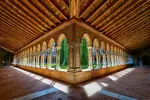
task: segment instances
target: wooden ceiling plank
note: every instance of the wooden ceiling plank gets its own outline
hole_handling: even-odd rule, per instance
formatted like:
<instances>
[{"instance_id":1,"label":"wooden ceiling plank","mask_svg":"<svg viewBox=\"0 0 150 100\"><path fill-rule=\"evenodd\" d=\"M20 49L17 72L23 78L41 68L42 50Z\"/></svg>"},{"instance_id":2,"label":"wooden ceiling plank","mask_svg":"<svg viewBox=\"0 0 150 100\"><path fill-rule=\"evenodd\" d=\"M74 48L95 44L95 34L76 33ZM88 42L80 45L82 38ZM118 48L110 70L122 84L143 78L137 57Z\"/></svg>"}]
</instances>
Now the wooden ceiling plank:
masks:
<instances>
[{"instance_id":1,"label":"wooden ceiling plank","mask_svg":"<svg viewBox=\"0 0 150 100\"><path fill-rule=\"evenodd\" d=\"M127 9L123 12L121 12L123 13L119 15L115 18L105 25L106 26L101 27L101 29L106 31L111 28L112 28L113 24L114 26L115 24L116 23L120 20L128 15L133 12L136 7L136 9L139 8L141 3L142 3L142 4L146 2L146 0L144 1L138 1L132 5L127 8L129 9Z\"/></svg>"},{"instance_id":2,"label":"wooden ceiling plank","mask_svg":"<svg viewBox=\"0 0 150 100\"><path fill-rule=\"evenodd\" d=\"M112 34L119 29L118 27L124 26L124 24L129 22L129 20L134 19L135 15L137 18L137 14L138 15L145 12L145 11L149 9L148 7L149 7L150 2L146 3L146 4L141 6L136 9L131 13L127 15L127 16L123 18L119 21L118 21L116 25L115 23L115 27L110 28L112 29L107 30L106 34L112 33L110 34Z\"/></svg>"},{"instance_id":3,"label":"wooden ceiling plank","mask_svg":"<svg viewBox=\"0 0 150 100\"><path fill-rule=\"evenodd\" d=\"M27 25L27 26L29 25L31 26L37 30L41 32L43 32L43 30L42 31L40 27L38 27L38 25L34 25L34 24L32 24L30 21L24 18L23 16L19 15L17 13L5 5L4 8L1 6L2 9L5 11L5 13L8 13L9 15L13 16L16 20L19 20L19 22L21 22ZM8 9L7 8L8 8ZM7 9L7 10L6 9ZM25 23L26 22L26 23Z\"/></svg>"},{"instance_id":4,"label":"wooden ceiling plank","mask_svg":"<svg viewBox=\"0 0 150 100\"><path fill-rule=\"evenodd\" d=\"M35 7L27 0L24 0L20 1L22 0L18 1L23 5L25 6L23 7L25 7L29 10L33 12L35 15L36 13L37 18L38 17L45 23L49 26L50 29L52 25L53 26L56 26L56 24L46 17Z\"/></svg>"},{"instance_id":5,"label":"wooden ceiling plank","mask_svg":"<svg viewBox=\"0 0 150 100\"><path fill-rule=\"evenodd\" d=\"M13 28L13 25L11 25L7 23L8 24L4 23L2 24L6 25L3 27L7 26L6 29L7 30L13 29L14 30L12 32L10 31L12 33L14 31L15 34L19 34L23 39L23 37L28 40L29 39L31 39L31 37L25 36L27 35L23 36L25 35L21 33L23 32L17 30ZM1 23L2 23L2 22L1 21ZM1 24L1 26L2 26L2 25ZM8 29L9 28L11 29ZM32 38L32 39L33 39L34 38Z\"/></svg>"},{"instance_id":6,"label":"wooden ceiling plank","mask_svg":"<svg viewBox=\"0 0 150 100\"><path fill-rule=\"evenodd\" d=\"M63 14L69 18L70 14L70 7L63 1L65 0L50 0L50 2L52 2L59 10L63 12Z\"/></svg>"},{"instance_id":7,"label":"wooden ceiling plank","mask_svg":"<svg viewBox=\"0 0 150 100\"><path fill-rule=\"evenodd\" d=\"M149 34L150 30L149 32L147 31L137 30L139 31L136 31L133 35L132 33L129 37L128 35L128 38L124 39L123 38L120 42L124 43L128 42L124 40L128 39L126 40L129 40L127 41L132 43L133 40L134 42L134 38L135 39L139 38L137 39L143 38L144 35L144 39L145 37L146 39L145 35L146 36L150 35L150 32ZM148 27L146 26L142 27L146 30L148 30L150 27L150 26ZM150 23L149 22L149 24L150 24Z\"/></svg>"},{"instance_id":8,"label":"wooden ceiling plank","mask_svg":"<svg viewBox=\"0 0 150 100\"><path fill-rule=\"evenodd\" d=\"M99 12L101 12L102 7L108 3L110 1L104 0L104 2L102 2L99 6L99 7L92 15L87 18L85 22L88 22L92 19L97 15L98 15ZM106 1L107 1L107 2L106 3ZM92 5L92 4L91 3L91 5Z\"/></svg>"},{"instance_id":9,"label":"wooden ceiling plank","mask_svg":"<svg viewBox=\"0 0 150 100\"><path fill-rule=\"evenodd\" d=\"M53 5L54 9L56 9L66 21L67 19L67 18L63 12L64 11L62 11L53 3L49 0L39 0L39 2L51 12L50 10L51 8L47 5ZM57 15L56 13L55 15L56 11L54 14L56 17Z\"/></svg>"},{"instance_id":10,"label":"wooden ceiling plank","mask_svg":"<svg viewBox=\"0 0 150 100\"><path fill-rule=\"evenodd\" d=\"M150 16L146 16L142 17L142 19L137 19L139 20L132 23L131 21L132 25L130 24L126 26L128 27L126 27L122 30L121 30L118 32L117 31L115 35L112 36L115 40L117 37L121 37L123 33L126 33L126 35L130 33L127 32L132 31L136 29L146 23L150 20L149 18ZM116 36L117 33L119 34L117 35ZM150 12L149 11L149 13L150 13ZM125 29L127 30L124 30Z\"/></svg>"},{"instance_id":11,"label":"wooden ceiling plank","mask_svg":"<svg viewBox=\"0 0 150 100\"><path fill-rule=\"evenodd\" d=\"M26 30L17 24L12 22L13 21L4 17L2 18L6 20L2 20L8 24L13 24L13 27L14 29L21 31L22 35L25 32L25 33L29 33L31 31ZM27 36L33 36L33 38L37 38L37 36L33 34L33 32L31 32L29 35L28 34L26 34ZM7 22L7 21L9 21ZM9 23L8 23L9 22ZM31 33L32 33L32 34Z\"/></svg>"},{"instance_id":12,"label":"wooden ceiling plank","mask_svg":"<svg viewBox=\"0 0 150 100\"><path fill-rule=\"evenodd\" d=\"M3 34L4 38L5 36L4 42L8 40L9 40L14 44L19 45L25 43L23 42L22 42L13 37L10 38L10 35L7 34Z\"/></svg>"},{"instance_id":13,"label":"wooden ceiling plank","mask_svg":"<svg viewBox=\"0 0 150 100\"><path fill-rule=\"evenodd\" d=\"M4 17L5 17L6 20L8 20L9 19L10 20L10 23L12 23L15 24L15 26L18 26L14 28L16 28L19 27L22 28L22 30L24 30L36 35L36 38L38 35L36 34L32 31L31 30L28 30L28 28L23 26L22 25L18 24L18 22L16 20L13 20L11 17L8 16L8 17L7 16L5 16L5 13L2 12ZM8 19L6 19L7 17ZM9 17L9 18L8 18ZM14 22L14 23L13 23Z\"/></svg>"},{"instance_id":14,"label":"wooden ceiling plank","mask_svg":"<svg viewBox=\"0 0 150 100\"><path fill-rule=\"evenodd\" d=\"M108 0L108 4L107 5L106 3L107 7L97 19L90 24L96 26L99 22L100 19L104 16L105 16L105 14L109 12L109 9L110 11L113 7L117 6L120 2L121 3L122 0L114 0L114 2L110 3L109 0Z\"/></svg>"},{"instance_id":15,"label":"wooden ceiling plank","mask_svg":"<svg viewBox=\"0 0 150 100\"><path fill-rule=\"evenodd\" d=\"M14 35L14 32L10 33L10 32L4 30L0 30L0 32L4 34L5 33L9 35L14 38L15 38L21 42L23 43L27 43L25 42L29 41L23 38L18 35L16 35L18 36ZM21 38L23 39L20 39Z\"/></svg>"},{"instance_id":16,"label":"wooden ceiling plank","mask_svg":"<svg viewBox=\"0 0 150 100\"><path fill-rule=\"evenodd\" d=\"M135 35L136 31L137 31L142 28L143 28L148 25L150 24L149 21L148 23L141 25L137 28L135 30L131 31L127 34L125 34L125 35L115 39L118 40L123 40L123 38L128 37L129 38L134 36L132 35L137 36ZM133 33L135 34L132 34Z\"/></svg>"},{"instance_id":17,"label":"wooden ceiling plank","mask_svg":"<svg viewBox=\"0 0 150 100\"><path fill-rule=\"evenodd\" d=\"M29 0L30 3L39 11L47 18L49 19L55 19L53 21L51 20L53 23L61 23L61 21L57 18L58 17L53 14L45 7L38 1L40 0ZM51 18L51 17L52 17L53 18ZM55 22L55 20L56 20L56 21Z\"/></svg>"},{"instance_id":18,"label":"wooden ceiling plank","mask_svg":"<svg viewBox=\"0 0 150 100\"><path fill-rule=\"evenodd\" d=\"M5 44L2 42L0 42L0 47L2 47L6 48L12 51L15 51L16 48L15 47L11 47L13 46L11 45L7 43L7 45L5 42ZM10 48L8 48L8 47L9 47Z\"/></svg>"},{"instance_id":19,"label":"wooden ceiling plank","mask_svg":"<svg viewBox=\"0 0 150 100\"><path fill-rule=\"evenodd\" d=\"M141 38L139 38L136 39L130 42L128 42L125 44L123 45L127 46L125 45L130 45L131 42L133 43L131 45L135 43L138 43L140 41L141 43L141 39L142 39L142 42L144 38L145 41L145 37L146 35L140 37L143 37ZM150 37L149 33L147 39L149 39ZM147 42L148 42L148 41L147 40Z\"/></svg>"},{"instance_id":20,"label":"wooden ceiling plank","mask_svg":"<svg viewBox=\"0 0 150 100\"><path fill-rule=\"evenodd\" d=\"M12 4L14 8L15 12L19 13L20 16L24 18L25 16L25 19L30 20L29 22L34 23L32 24L38 27L38 28L44 31L47 31L47 28L52 28L47 25L39 18L32 12L25 7L26 6L21 3L15 0L12 0L8 3L11 4Z\"/></svg>"},{"instance_id":21,"label":"wooden ceiling plank","mask_svg":"<svg viewBox=\"0 0 150 100\"><path fill-rule=\"evenodd\" d=\"M113 19L123 12L125 10L130 6L134 4L135 1L136 3L136 0L128 0L130 1L126 1L128 2L126 3L118 9L112 14L100 23L95 27L98 28L101 30L101 27L105 25L103 24L106 24L106 22L110 22L111 20L112 19Z\"/></svg>"},{"instance_id":22,"label":"wooden ceiling plank","mask_svg":"<svg viewBox=\"0 0 150 100\"><path fill-rule=\"evenodd\" d=\"M81 13L80 18L82 17L86 14L89 9L90 11L91 6L93 6L93 4L97 2L97 0L95 0L95 1L91 3L91 5L88 5L90 6L86 9L85 10L85 11Z\"/></svg>"},{"instance_id":23,"label":"wooden ceiling plank","mask_svg":"<svg viewBox=\"0 0 150 100\"><path fill-rule=\"evenodd\" d=\"M37 33L37 31L34 31L33 28L30 27L18 19L16 19L16 17L7 12L4 12L4 14L2 10L1 9L1 13L3 13L3 17L4 15L5 17L10 19L16 23L17 24L24 28L25 28L29 29L35 33Z\"/></svg>"},{"instance_id":24,"label":"wooden ceiling plank","mask_svg":"<svg viewBox=\"0 0 150 100\"><path fill-rule=\"evenodd\" d=\"M109 33L112 33L109 35L110 37L110 35L113 36L114 34L113 33L117 34L116 33L119 29L120 31L120 27L123 27L127 25L125 24L130 24L130 21L137 20L135 19L139 20L137 19L142 18L143 15L148 15L144 13L149 13L150 11L147 9L150 9L150 6L147 7L147 5L145 9L145 6L143 10L142 8L142 11L138 10L139 11L135 13L134 12L135 16L133 15L130 17L128 17L124 20L126 21L124 21L120 24L118 26L116 30L113 29L109 31ZM107 33L108 34L108 30ZM140 14L141 14L141 15L140 16ZM112 31L113 30L115 31ZM111 34L112 34L113 35L111 35Z\"/></svg>"}]
</instances>

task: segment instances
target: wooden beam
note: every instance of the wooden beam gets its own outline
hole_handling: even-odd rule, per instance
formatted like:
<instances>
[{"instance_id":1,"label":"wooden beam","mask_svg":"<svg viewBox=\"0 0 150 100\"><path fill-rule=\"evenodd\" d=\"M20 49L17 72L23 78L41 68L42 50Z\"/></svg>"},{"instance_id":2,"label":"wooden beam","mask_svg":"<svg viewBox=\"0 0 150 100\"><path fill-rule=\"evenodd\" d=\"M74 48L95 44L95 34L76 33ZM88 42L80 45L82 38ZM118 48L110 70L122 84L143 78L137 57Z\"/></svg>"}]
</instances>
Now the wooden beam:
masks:
<instances>
[{"instance_id":1,"label":"wooden beam","mask_svg":"<svg viewBox=\"0 0 150 100\"><path fill-rule=\"evenodd\" d=\"M135 1L136 3L136 0L128 0L130 1L126 1L128 2L126 3L118 9L112 14L100 23L96 26L96 28L100 28L100 30L102 26L105 26L103 25L109 22L113 19L119 15L123 12L125 11L123 10L125 10L130 6L134 4Z\"/></svg>"},{"instance_id":2,"label":"wooden beam","mask_svg":"<svg viewBox=\"0 0 150 100\"><path fill-rule=\"evenodd\" d=\"M0 49L1 48L11 53L14 53L14 51L4 47L0 45Z\"/></svg>"},{"instance_id":3,"label":"wooden beam","mask_svg":"<svg viewBox=\"0 0 150 100\"><path fill-rule=\"evenodd\" d=\"M49 19L53 19L55 20L50 20L54 23L58 23L56 22L61 23L61 21L55 16L44 6L38 1L40 0L29 0L30 3L40 12L47 18Z\"/></svg>"},{"instance_id":4,"label":"wooden beam","mask_svg":"<svg viewBox=\"0 0 150 100\"><path fill-rule=\"evenodd\" d=\"M141 10L137 10L139 11L138 13L137 11L132 13L135 14L135 16L131 15L133 16L129 15L132 17L127 17L127 18L123 20L125 21L120 21L123 23L121 23L117 26L113 29L110 30L112 31L108 31L107 30L107 35L108 33L109 32L110 34L110 35L114 33L116 33L116 31L117 31L121 28L118 27L123 27L127 24L129 23L130 25L130 21L134 20L137 18L135 17L139 17L136 19L140 18L140 16L142 16L150 10L147 9L150 9L150 5L149 7L145 6L143 6L142 12ZM115 28L117 27L117 29ZM115 30L115 29L116 29L117 30ZM113 30L114 30L114 31L113 32Z\"/></svg>"},{"instance_id":5,"label":"wooden beam","mask_svg":"<svg viewBox=\"0 0 150 100\"><path fill-rule=\"evenodd\" d=\"M138 21L136 21L132 23L131 21L132 25L131 24L128 25L122 30L119 31L115 33L115 35L113 35L113 38L116 39L122 36L125 36L123 34L126 33L125 35L129 34L129 32L131 32L134 31L135 29L137 29L145 23L147 23L150 20L150 16L147 15L147 16L145 16L144 18L141 19L139 18ZM126 29L124 30L124 29ZM149 12L150 13L150 12ZM140 19L140 20L139 19Z\"/></svg>"},{"instance_id":6,"label":"wooden beam","mask_svg":"<svg viewBox=\"0 0 150 100\"><path fill-rule=\"evenodd\" d=\"M84 16L88 11L89 9L90 11L90 7L91 8L93 4L97 2L97 0L93 0L95 1L90 4L92 5L88 5L90 6L86 9L85 10L85 11L81 13L80 18Z\"/></svg>"},{"instance_id":7,"label":"wooden beam","mask_svg":"<svg viewBox=\"0 0 150 100\"><path fill-rule=\"evenodd\" d=\"M109 2L106 0L104 0L99 6L97 10L88 18L87 19L85 22L89 22L90 20L94 19L95 16L98 16L98 13L100 13L103 6L107 4ZM97 0L95 0L95 1L96 1ZM106 1L107 1L107 2L106 3ZM91 3L91 5L92 5L92 4Z\"/></svg>"},{"instance_id":8,"label":"wooden beam","mask_svg":"<svg viewBox=\"0 0 150 100\"><path fill-rule=\"evenodd\" d=\"M149 25L149 23L147 23L140 26L140 27L130 32L126 35L125 35L121 37L116 39L120 40L128 36L133 36L131 34L135 32L142 28L143 28L147 25ZM134 35L135 34L133 34L133 35Z\"/></svg>"},{"instance_id":9,"label":"wooden beam","mask_svg":"<svg viewBox=\"0 0 150 100\"><path fill-rule=\"evenodd\" d=\"M82 27L83 27L92 32L100 36L108 41L121 48L129 52L131 52L131 51L127 49L127 48L115 41L108 37L103 34L101 33L103 32L100 32L90 26L83 22L80 22L76 20L73 22L81 26Z\"/></svg>"},{"instance_id":10,"label":"wooden beam","mask_svg":"<svg viewBox=\"0 0 150 100\"><path fill-rule=\"evenodd\" d=\"M11 8L3 4L1 5L1 8L3 6L3 9L6 13L9 13L9 15L12 15L14 18L17 19L22 22L24 21L24 24L26 21L27 25L30 25L35 28L36 30L38 30L38 31L43 31L44 30L45 31L46 29L44 27L38 25L38 23L34 22L31 21L31 20L28 20L28 17L27 16L26 17L22 15L20 15L19 14L11 9ZM21 12L21 11L20 11ZM27 18L27 19L26 19ZM34 24L33 23L34 23ZM42 30L41 30L42 29Z\"/></svg>"},{"instance_id":11,"label":"wooden beam","mask_svg":"<svg viewBox=\"0 0 150 100\"><path fill-rule=\"evenodd\" d=\"M80 0L70 0L70 18L76 17L74 18L79 18L80 10Z\"/></svg>"},{"instance_id":12,"label":"wooden beam","mask_svg":"<svg viewBox=\"0 0 150 100\"><path fill-rule=\"evenodd\" d=\"M95 25L99 23L99 21L105 14L109 12L109 10L116 6L116 4L117 6L119 2L120 4L121 0L113 0L113 2L111 2L108 0L108 2L104 3L107 5L105 10L103 10L102 15L101 13L100 17L98 17L94 22L93 21L91 25Z\"/></svg>"},{"instance_id":13,"label":"wooden beam","mask_svg":"<svg viewBox=\"0 0 150 100\"><path fill-rule=\"evenodd\" d=\"M133 17L131 16L135 15L135 13L138 13L140 11L142 10L138 10L139 8L140 9L142 5L145 9L145 6L143 6L147 3L146 2L142 2L143 3L141 6L141 2L138 2L133 6L132 5L133 8L123 13L123 18L117 21L116 22L120 25L124 25L122 24L123 20L127 20L125 19L129 18L129 16ZM113 30L117 28L116 25L118 24L114 23L112 23L114 24L110 27L104 30L106 31L111 30L112 33L112 29ZM137 6L137 7L135 10L135 6ZM139 11L137 12L135 12L136 10ZM106 35L108 34L107 32ZM132 10L132 11L131 12L131 10ZM129 13L129 11L130 11L130 12ZM121 15L122 15L122 14L121 13ZM125 16L124 17L124 15L125 15ZM113 27L114 26L116 27Z\"/></svg>"},{"instance_id":14,"label":"wooden beam","mask_svg":"<svg viewBox=\"0 0 150 100\"><path fill-rule=\"evenodd\" d=\"M39 2L51 12L50 10L51 8L47 5L53 5L54 9L56 9L61 15L66 21L67 19L67 18L63 12L63 11L58 8L54 3L51 2L53 1L47 0L39 0ZM57 16L56 13L55 16Z\"/></svg>"},{"instance_id":15,"label":"wooden beam","mask_svg":"<svg viewBox=\"0 0 150 100\"><path fill-rule=\"evenodd\" d=\"M9 19L9 18L7 18L5 15L2 15L3 16L3 19L6 19L4 20L7 24L13 24L14 26L13 27L14 27L14 29L21 30L22 31L22 35L25 32L29 33L29 32L32 33L30 36L33 36L34 38L37 37L39 35L35 34L34 32L27 29L26 27L22 27L22 25L21 26L16 23L16 21L13 20L11 20L11 18ZM8 20L6 21L6 20ZM9 21L7 22L7 21ZM9 22L9 23L8 23ZM27 36L28 36L28 35Z\"/></svg>"},{"instance_id":16,"label":"wooden beam","mask_svg":"<svg viewBox=\"0 0 150 100\"><path fill-rule=\"evenodd\" d=\"M71 19L73 20L67 21L61 24L52 30L48 32L46 33L48 34L45 34L31 42L17 51L16 50L15 54L33 45L34 44L36 44L38 42L51 35L54 34L60 30L65 28L70 25L73 24L75 19Z\"/></svg>"},{"instance_id":17,"label":"wooden beam","mask_svg":"<svg viewBox=\"0 0 150 100\"><path fill-rule=\"evenodd\" d=\"M19 2L23 5L34 14L38 17L45 23L49 26L50 29L52 25L55 26L56 26L56 24L46 17L36 8L27 0L22 1L23 0L19 0L21 1L18 1Z\"/></svg>"}]
</instances>

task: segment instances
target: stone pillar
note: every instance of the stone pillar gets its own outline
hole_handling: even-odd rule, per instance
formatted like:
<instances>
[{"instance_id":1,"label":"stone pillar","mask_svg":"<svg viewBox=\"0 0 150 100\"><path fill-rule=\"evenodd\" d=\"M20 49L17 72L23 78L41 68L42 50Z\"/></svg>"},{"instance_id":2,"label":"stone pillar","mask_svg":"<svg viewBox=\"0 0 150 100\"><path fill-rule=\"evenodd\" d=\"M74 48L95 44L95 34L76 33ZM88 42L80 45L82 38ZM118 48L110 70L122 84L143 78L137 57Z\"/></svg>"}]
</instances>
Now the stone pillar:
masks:
<instances>
[{"instance_id":1,"label":"stone pillar","mask_svg":"<svg viewBox=\"0 0 150 100\"><path fill-rule=\"evenodd\" d=\"M88 47L88 55L89 63L89 67L87 68L92 69L93 69L92 64L92 47Z\"/></svg>"},{"instance_id":2,"label":"stone pillar","mask_svg":"<svg viewBox=\"0 0 150 100\"><path fill-rule=\"evenodd\" d=\"M111 65L114 66L114 55L115 54L111 53Z\"/></svg>"},{"instance_id":3,"label":"stone pillar","mask_svg":"<svg viewBox=\"0 0 150 100\"><path fill-rule=\"evenodd\" d=\"M100 57L99 48L96 48L96 58L97 66L98 68L100 64L100 60L98 59L100 59L99 55Z\"/></svg>"},{"instance_id":4,"label":"stone pillar","mask_svg":"<svg viewBox=\"0 0 150 100\"><path fill-rule=\"evenodd\" d=\"M37 53L36 56L36 67L39 67L39 59L40 53Z\"/></svg>"},{"instance_id":5,"label":"stone pillar","mask_svg":"<svg viewBox=\"0 0 150 100\"><path fill-rule=\"evenodd\" d=\"M112 65L111 53L110 51L109 53L109 67L113 66Z\"/></svg>"},{"instance_id":6,"label":"stone pillar","mask_svg":"<svg viewBox=\"0 0 150 100\"><path fill-rule=\"evenodd\" d=\"M109 63L108 60L109 60L108 57L108 52L106 50L105 52L106 58L105 56L106 62L106 66L107 68L109 64L107 63Z\"/></svg>"},{"instance_id":7,"label":"stone pillar","mask_svg":"<svg viewBox=\"0 0 150 100\"><path fill-rule=\"evenodd\" d=\"M33 54L33 62L32 66L35 67L35 54Z\"/></svg>"},{"instance_id":8,"label":"stone pillar","mask_svg":"<svg viewBox=\"0 0 150 100\"><path fill-rule=\"evenodd\" d=\"M106 52L103 51L103 67L101 68L106 68Z\"/></svg>"},{"instance_id":9,"label":"stone pillar","mask_svg":"<svg viewBox=\"0 0 150 100\"><path fill-rule=\"evenodd\" d=\"M51 49L48 49L48 54L47 63L47 67L51 67Z\"/></svg>"},{"instance_id":10,"label":"stone pillar","mask_svg":"<svg viewBox=\"0 0 150 100\"><path fill-rule=\"evenodd\" d=\"M68 70L66 71L70 72L74 72L73 73L77 72L81 72L82 70L80 64L80 42L72 42L68 44L68 59L69 57L68 62Z\"/></svg>"},{"instance_id":11,"label":"stone pillar","mask_svg":"<svg viewBox=\"0 0 150 100\"><path fill-rule=\"evenodd\" d=\"M44 68L44 58L45 54L44 56L44 51L42 51L41 54L41 68Z\"/></svg>"},{"instance_id":12,"label":"stone pillar","mask_svg":"<svg viewBox=\"0 0 150 100\"><path fill-rule=\"evenodd\" d=\"M56 49L56 70L59 70L60 66L60 51L61 47L59 46L57 46Z\"/></svg>"}]
</instances>

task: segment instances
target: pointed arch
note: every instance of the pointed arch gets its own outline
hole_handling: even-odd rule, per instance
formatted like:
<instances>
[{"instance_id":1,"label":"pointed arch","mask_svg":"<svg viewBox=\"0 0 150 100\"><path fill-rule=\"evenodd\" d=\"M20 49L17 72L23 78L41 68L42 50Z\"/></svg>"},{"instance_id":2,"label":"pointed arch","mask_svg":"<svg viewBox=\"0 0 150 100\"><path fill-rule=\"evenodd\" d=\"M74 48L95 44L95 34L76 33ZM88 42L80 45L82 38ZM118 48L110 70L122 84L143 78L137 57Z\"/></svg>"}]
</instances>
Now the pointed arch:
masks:
<instances>
[{"instance_id":1,"label":"pointed arch","mask_svg":"<svg viewBox=\"0 0 150 100\"><path fill-rule=\"evenodd\" d=\"M114 48L111 44L111 52L114 52Z\"/></svg>"},{"instance_id":2,"label":"pointed arch","mask_svg":"<svg viewBox=\"0 0 150 100\"><path fill-rule=\"evenodd\" d=\"M32 52L32 48L31 46L29 53L31 54Z\"/></svg>"},{"instance_id":3,"label":"pointed arch","mask_svg":"<svg viewBox=\"0 0 150 100\"><path fill-rule=\"evenodd\" d=\"M105 45L104 41L101 41L101 49L104 49L105 51Z\"/></svg>"},{"instance_id":4,"label":"pointed arch","mask_svg":"<svg viewBox=\"0 0 150 100\"><path fill-rule=\"evenodd\" d=\"M50 50L55 42L54 38L51 38L48 43L48 48L50 48Z\"/></svg>"},{"instance_id":5,"label":"pointed arch","mask_svg":"<svg viewBox=\"0 0 150 100\"><path fill-rule=\"evenodd\" d=\"M88 46L92 47L92 41L89 35L90 34L85 33L82 37L83 38L85 38Z\"/></svg>"},{"instance_id":6,"label":"pointed arch","mask_svg":"<svg viewBox=\"0 0 150 100\"><path fill-rule=\"evenodd\" d=\"M93 42L93 43L97 49L98 48L100 47L99 41L96 37Z\"/></svg>"},{"instance_id":7,"label":"pointed arch","mask_svg":"<svg viewBox=\"0 0 150 100\"><path fill-rule=\"evenodd\" d=\"M57 45L59 45L60 46L62 42L65 38L67 38L65 34L61 33L58 38L57 41Z\"/></svg>"},{"instance_id":8,"label":"pointed arch","mask_svg":"<svg viewBox=\"0 0 150 100\"><path fill-rule=\"evenodd\" d=\"M106 50L109 51L110 51L110 46L107 42L106 46Z\"/></svg>"},{"instance_id":9,"label":"pointed arch","mask_svg":"<svg viewBox=\"0 0 150 100\"><path fill-rule=\"evenodd\" d=\"M46 50L47 48L47 43L44 41L42 45L42 50Z\"/></svg>"},{"instance_id":10,"label":"pointed arch","mask_svg":"<svg viewBox=\"0 0 150 100\"><path fill-rule=\"evenodd\" d=\"M41 45L39 43L37 46L37 52L41 51Z\"/></svg>"},{"instance_id":11,"label":"pointed arch","mask_svg":"<svg viewBox=\"0 0 150 100\"><path fill-rule=\"evenodd\" d=\"M33 49L33 53L37 52L36 51L36 46L34 46Z\"/></svg>"}]
</instances>

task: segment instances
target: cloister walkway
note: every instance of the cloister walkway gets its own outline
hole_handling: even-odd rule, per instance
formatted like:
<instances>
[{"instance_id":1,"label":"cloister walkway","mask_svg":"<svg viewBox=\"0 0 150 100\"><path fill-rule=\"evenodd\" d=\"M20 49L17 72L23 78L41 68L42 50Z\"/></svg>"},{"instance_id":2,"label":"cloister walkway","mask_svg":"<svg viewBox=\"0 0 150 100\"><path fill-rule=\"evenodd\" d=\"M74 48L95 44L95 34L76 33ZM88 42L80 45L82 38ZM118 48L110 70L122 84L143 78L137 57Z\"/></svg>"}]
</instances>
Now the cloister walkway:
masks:
<instances>
[{"instance_id":1,"label":"cloister walkway","mask_svg":"<svg viewBox=\"0 0 150 100\"><path fill-rule=\"evenodd\" d=\"M12 99L21 100L27 100L31 99L36 100L115 100L119 99L124 100L137 100L135 99L142 100L150 100L150 69L148 68L144 68L136 67L128 68L110 75L88 81L77 85L73 85L56 80L44 77L15 67L9 66L3 66L5 67L0 67L0 99L3 100L8 100Z\"/></svg>"}]
</instances>

